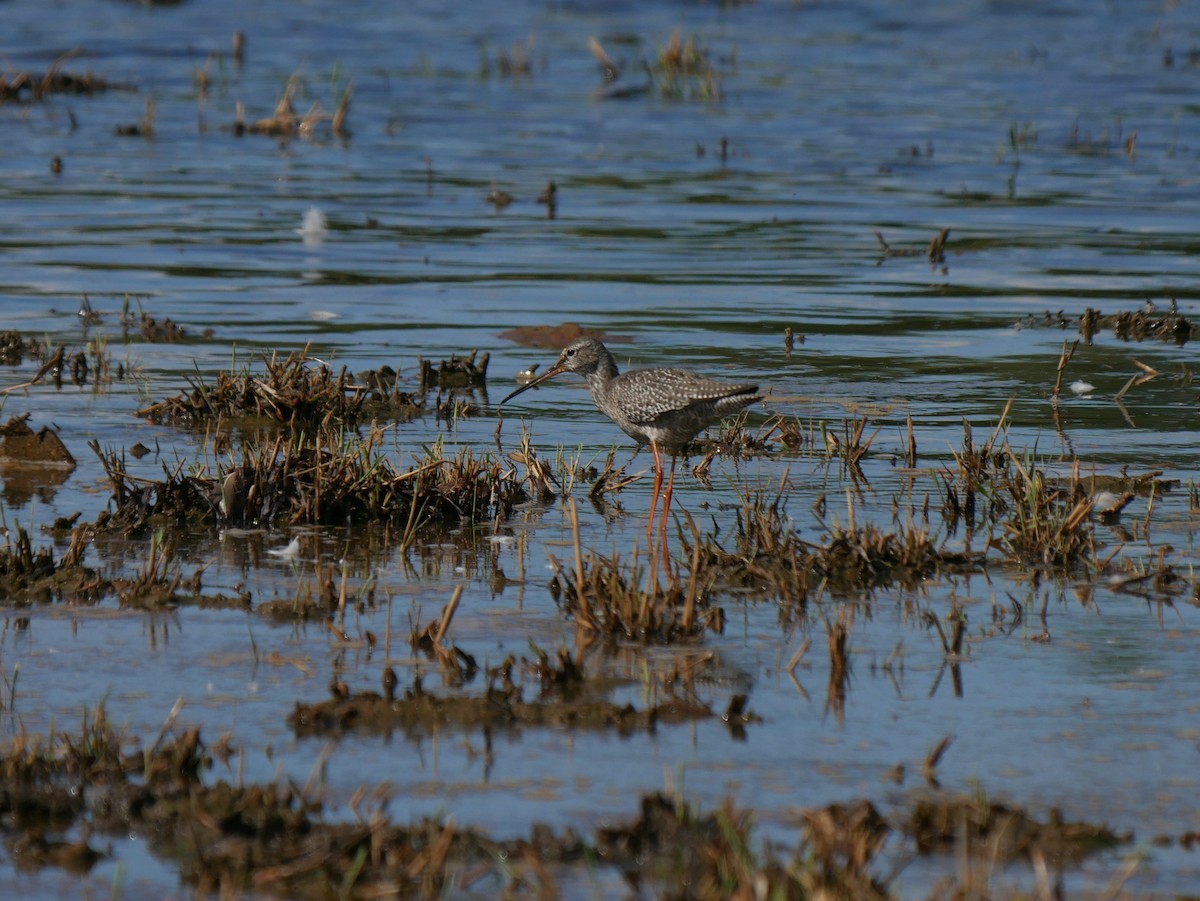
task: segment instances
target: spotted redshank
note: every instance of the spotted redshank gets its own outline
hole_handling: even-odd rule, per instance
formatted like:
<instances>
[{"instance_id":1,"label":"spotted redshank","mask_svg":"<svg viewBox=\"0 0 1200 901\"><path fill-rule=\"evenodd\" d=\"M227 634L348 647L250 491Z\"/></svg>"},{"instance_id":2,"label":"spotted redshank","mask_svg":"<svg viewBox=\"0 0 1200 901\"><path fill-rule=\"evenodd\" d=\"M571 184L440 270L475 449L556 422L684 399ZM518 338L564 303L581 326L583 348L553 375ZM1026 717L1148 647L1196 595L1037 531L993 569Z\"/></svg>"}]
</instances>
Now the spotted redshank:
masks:
<instances>
[{"instance_id":1,"label":"spotted redshank","mask_svg":"<svg viewBox=\"0 0 1200 901\"><path fill-rule=\"evenodd\" d=\"M686 369L658 368L635 370L620 374L612 354L600 341L587 337L576 340L563 350L554 366L508 395L499 403L500 407L518 395L564 372L573 372L585 377L595 406L640 445L650 444L655 460L655 481L647 533L651 541L658 498L663 497L662 530L665 539L677 455L706 427L760 399L757 384L737 384L713 380ZM663 493L663 451L671 455L670 475Z\"/></svg>"}]
</instances>

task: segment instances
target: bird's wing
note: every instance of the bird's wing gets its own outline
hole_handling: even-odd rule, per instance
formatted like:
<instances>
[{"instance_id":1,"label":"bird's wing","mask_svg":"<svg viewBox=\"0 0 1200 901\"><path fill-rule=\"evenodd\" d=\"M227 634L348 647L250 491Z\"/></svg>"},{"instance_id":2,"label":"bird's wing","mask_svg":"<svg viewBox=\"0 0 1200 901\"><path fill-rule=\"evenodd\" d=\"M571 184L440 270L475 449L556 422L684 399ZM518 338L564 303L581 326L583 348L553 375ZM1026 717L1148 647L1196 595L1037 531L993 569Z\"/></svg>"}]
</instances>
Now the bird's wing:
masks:
<instances>
[{"instance_id":1,"label":"bird's wing","mask_svg":"<svg viewBox=\"0 0 1200 901\"><path fill-rule=\"evenodd\" d=\"M755 390L754 386L719 381L700 377L687 369L631 370L622 377L623 384L617 402L623 413L631 422L641 425L653 424L663 415L684 410L695 404Z\"/></svg>"}]
</instances>

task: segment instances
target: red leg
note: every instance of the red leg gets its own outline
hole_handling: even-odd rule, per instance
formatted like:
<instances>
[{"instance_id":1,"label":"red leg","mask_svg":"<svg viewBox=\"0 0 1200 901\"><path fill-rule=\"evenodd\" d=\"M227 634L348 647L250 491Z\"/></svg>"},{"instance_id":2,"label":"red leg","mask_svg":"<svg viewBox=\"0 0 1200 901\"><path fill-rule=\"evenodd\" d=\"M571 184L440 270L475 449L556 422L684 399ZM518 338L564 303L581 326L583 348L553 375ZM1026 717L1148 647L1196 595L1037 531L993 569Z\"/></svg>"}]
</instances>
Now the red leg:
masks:
<instances>
[{"instance_id":1,"label":"red leg","mask_svg":"<svg viewBox=\"0 0 1200 901\"><path fill-rule=\"evenodd\" d=\"M663 476L663 468L661 455L656 442L651 442L651 447L655 460L655 480L647 530L647 547L648 553L653 545L653 528L658 500L662 490Z\"/></svg>"},{"instance_id":2,"label":"red leg","mask_svg":"<svg viewBox=\"0 0 1200 901\"><path fill-rule=\"evenodd\" d=\"M664 565L668 573L670 572L670 557L668 543L669 512L673 493L673 484L677 457L675 453L671 455L671 465L663 500L663 505L661 526L662 546Z\"/></svg>"}]
</instances>

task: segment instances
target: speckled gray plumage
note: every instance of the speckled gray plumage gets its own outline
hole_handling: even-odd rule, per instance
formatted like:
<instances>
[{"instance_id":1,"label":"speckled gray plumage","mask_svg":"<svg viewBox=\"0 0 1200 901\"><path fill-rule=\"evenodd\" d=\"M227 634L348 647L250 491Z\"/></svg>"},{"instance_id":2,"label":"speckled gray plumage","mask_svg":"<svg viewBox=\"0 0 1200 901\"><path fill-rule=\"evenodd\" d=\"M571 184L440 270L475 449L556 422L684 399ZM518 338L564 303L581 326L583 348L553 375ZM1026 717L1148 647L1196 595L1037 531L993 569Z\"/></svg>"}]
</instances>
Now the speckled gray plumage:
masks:
<instances>
[{"instance_id":1,"label":"speckled gray plumage","mask_svg":"<svg viewBox=\"0 0 1200 901\"><path fill-rule=\"evenodd\" d=\"M706 427L760 399L756 384L723 382L705 377L687 369L667 368L632 370L621 375L611 354L600 341L583 337L565 348L554 367L502 400L501 405L520 393L565 371L576 372L587 380L592 398L597 407L627 434L640 444L656 444L664 450L675 454L690 442Z\"/></svg>"}]
</instances>

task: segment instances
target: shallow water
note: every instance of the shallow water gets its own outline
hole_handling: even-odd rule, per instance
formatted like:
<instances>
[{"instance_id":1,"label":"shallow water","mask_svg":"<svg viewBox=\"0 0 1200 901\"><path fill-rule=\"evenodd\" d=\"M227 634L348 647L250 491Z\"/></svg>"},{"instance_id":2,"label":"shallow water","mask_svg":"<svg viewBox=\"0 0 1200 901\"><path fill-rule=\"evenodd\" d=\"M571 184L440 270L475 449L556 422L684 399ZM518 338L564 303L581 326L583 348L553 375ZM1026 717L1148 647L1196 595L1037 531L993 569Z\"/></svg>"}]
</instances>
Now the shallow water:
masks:
<instances>
[{"instance_id":1,"label":"shallow water","mask_svg":"<svg viewBox=\"0 0 1200 901\"><path fill-rule=\"evenodd\" d=\"M1148 301L1196 316L1200 68L1187 55L1200 36L1200 14L1188 5L937 3L912 11L891 3L710 5L674 4L361 4L191 4L160 8L73 2L3 4L5 65L42 72L71 47L81 51L65 64L135 88L0 107L0 310L4 327L75 347L97 337L138 376L103 388L41 385L8 396L3 412L57 427L80 465L66 482L34 490L5 474L5 518L36 526L77 510L89 521L108 505L107 481L86 442L157 449L130 470L148 478L203 455L204 436L139 420L133 411L237 362L300 349L355 371L391 364L415 382L418 359L488 351L491 403L510 391L516 371L554 356L498 337L506 328L573 321L632 339L614 347L621 364L693 366L732 380L758 380L769 398L750 423L777 412L834 428L863 409L879 429L854 515L887 525L908 477L895 466L911 415L923 468L950 464L967 419L984 439L1011 398L1012 447L1106 471L1163 469L1186 485L1196 474L1197 428L1191 345L1119 342L1107 331L1078 350L1066 373L1096 386L1089 396L1064 395L1058 430L1049 399L1066 330L1036 326L1047 312L1130 311ZM699 648L654 650L651 656L716 654L704 699L720 710L740 690L763 720L739 742L718 722L624 738L546 729L498 736L487 764L474 734L343 738L325 766L325 792L337 805L368 778L395 786L389 812L399 821L434 812L504 835L526 834L534 821L586 830L633 814L637 794L675 783L707 809L727 797L754 809L765 835L792 843L799 809L859 797L898 806L921 777L900 786L882 780L900 762L913 773L940 737L956 736L937 773L944 787L974 789L1137 833L1138 842L1195 827L1196 608L1099 586L1085 606L1070 583L994 566L981 575L853 599L852 678L841 715L827 707L823 616L786 630L771 599L724 600L729 627ZM386 663L411 676L407 634L466 586L451 638L484 662L574 641L546 588L548 551L561 556L570 531L563 508L531 506L499 529L521 544L526 580L493 589L494 568L515 579L519 549L472 525L409 554L367 554L357 533L305 529L295 566L266 556L294 533L195 535L179 551L216 591L245 586L256 602L293 597L314 571L346 556L391 599L358 615L343 642L321 625L281 626L248 614L189 608L166 613L46 607L10 611L0 642L0 670L19 673L17 702L0 720L8 735L72 724L101 701L134 735L155 735L178 698L209 741L232 730L248 779L308 778L325 743L294 739L285 719L296 701L322 699L332 678L374 690ZM847 522L845 477L810 454L714 464L711 489L684 475L678 505L729 530L737 491L789 484L788 510L808 541L823 536L812 505L825 492L829 522ZM627 440L595 411L581 386L566 379L506 406L503 449L515 448L523 420L542 454L627 459ZM598 36L633 85L677 26L708 50L719 72L719 98L608 98L586 39ZM351 84L350 139L286 140L231 133L238 101L251 121L268 115L291 74L301 75L298 111L318 100L328 114ZM426 415L389 431L389 453L405 462L435 440L494 453L496 418L492 407L450 424ZM644 478L618 497L626 514L607 519L580 503L583 545L624 554L642 537L651 481ZM1195 564L1194 519L1183 490L1155 499L1148 538L1124 553L1149 556L1165 541L1181 574ZM120 884L127 898L178 890L170 871L119 841L86 886ZM1187 891L1200 877L1188 852L1154 849L1128 886L1143 893ZM910 611L914 604L945 617L954 601L972 623L957 697L939 640ZM30 897L73 897L81 885L58 873L29 875L1 856L0 882ZM187 329L182 343L149 343L118 323L124 303ZM1005 636L989 634L992 603L1037 609L1048 592L1045 644L1035 616ZM116 571L140 566L146 548L94 547L89 563ZM616 661L628 680L614 698L644 702L642 654ZM1123 859L1093 859L1069 886L1102 889ZM139 122L147 96L157 104L153 139L115 137L114 126ZM497 53L530 41L530 72L503 76ZM925 861L900 878L905 894L919 895L939 873ZM1115 401L1138 360L1164 373ZM941 228L951 228L945 266L929 265L924 249ZM310 206L328 220L320 241L299 234ZM556 219L533 199L551 178L559 185ZM805 636L814 640L794 683L783 670ZM29 379L37 363L0 369L0 387ZM233 29L247 33L245 64L229 58ZM76 313L85 293L102 321L83 328ZM502 211L484 202L493 185L517 197ZM885 258L874 232L913 255ZM207 63L212 88L201 98L194 74ZM1148 517L1142 497L1125 512L1126 524ZM926 473L913 496L940 498ZM390 630L390 648L358 639ZM787 356L784 327L805 339Z\"/></svg>"}]
</instances>

